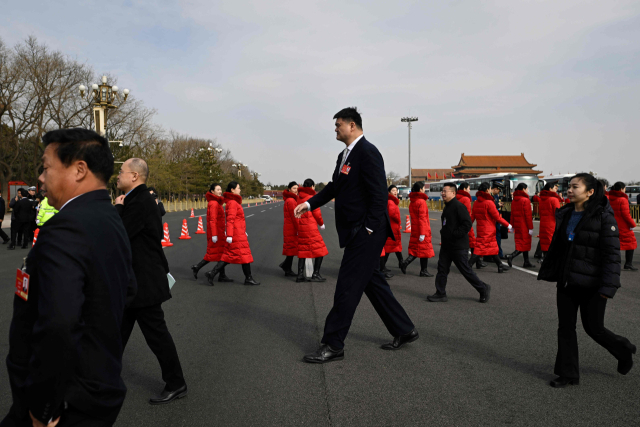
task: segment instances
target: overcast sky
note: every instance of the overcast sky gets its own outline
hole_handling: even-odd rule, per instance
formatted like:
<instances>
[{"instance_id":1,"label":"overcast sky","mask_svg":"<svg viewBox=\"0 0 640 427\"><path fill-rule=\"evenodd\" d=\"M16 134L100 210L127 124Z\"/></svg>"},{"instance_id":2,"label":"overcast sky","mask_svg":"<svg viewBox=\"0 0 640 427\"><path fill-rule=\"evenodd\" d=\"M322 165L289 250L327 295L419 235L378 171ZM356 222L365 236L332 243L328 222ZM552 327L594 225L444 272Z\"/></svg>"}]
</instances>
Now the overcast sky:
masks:
<instances>
[{"instance_id":1,"label":"overcast sky","mask_svg":"<svg viewBox=\"0 0 640 427\"><path fill-rule=\"evenodd\" d=\"M388 170L406 175L408 167L407 127L399 119L407 114L420 117L412 132L412 168L445 168L457 164L461 154L521 154L545 173L593 171L610 180L640 180L640 2L608 0L518 1L345 1L191 0L117 1L4 1L0 15L0 37L10 46L32 35L50 46L88 62L96 71L117 74L120 85L158 110L157 121L166 128L204 138L216 138L239 159L261 174L263 182L281 183L310 177L317 181L328 181L343 146L335 137L332 115L345 106L356 106L362 111L365 136L381 150Z\"/></svg>"}]
</instances>

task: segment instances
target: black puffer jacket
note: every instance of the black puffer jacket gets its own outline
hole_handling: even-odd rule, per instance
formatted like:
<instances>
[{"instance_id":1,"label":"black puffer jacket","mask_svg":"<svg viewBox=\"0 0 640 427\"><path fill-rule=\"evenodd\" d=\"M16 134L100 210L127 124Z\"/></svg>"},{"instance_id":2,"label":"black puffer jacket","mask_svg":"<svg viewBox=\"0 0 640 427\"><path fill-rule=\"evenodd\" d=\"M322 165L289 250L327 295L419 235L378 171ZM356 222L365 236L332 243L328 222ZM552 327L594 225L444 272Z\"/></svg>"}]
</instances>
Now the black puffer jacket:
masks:
<instances>
[{"instance_id":1,"label":"black puffer jacket","mask_svg":"<svg viewBox=\"0 0 640 427\"><path fill-rule=\"evenodd\" d=\"M586 213L574 230L575 236L573 242L568 242L566 235L566 229L568 221L574 209L574 204L569 204L556 211L556 226L551 244L538 276L538 280L557 282L559 286L573 286L585 288L598 288L598 292L612 298L620 286L621 259L618 226L612 209L607 199L603 197L596 208Z\"/></svg>"}]
</instances>

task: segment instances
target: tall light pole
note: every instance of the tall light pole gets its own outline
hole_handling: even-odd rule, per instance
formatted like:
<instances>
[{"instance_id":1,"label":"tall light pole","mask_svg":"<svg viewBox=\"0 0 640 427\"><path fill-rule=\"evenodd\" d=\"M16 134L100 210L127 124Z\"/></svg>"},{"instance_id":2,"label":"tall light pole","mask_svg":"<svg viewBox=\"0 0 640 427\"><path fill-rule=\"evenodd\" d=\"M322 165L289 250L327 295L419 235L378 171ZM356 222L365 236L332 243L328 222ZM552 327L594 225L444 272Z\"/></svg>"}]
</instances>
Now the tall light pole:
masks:
<instances>
[{"instance_id":1,"label":"tall light pole","mask_svg":"<svg viewBox=\"0 0 640 427\"><path fill-rule=\"evenodd\" d=\"M102 136L106 136L107 128L107 110L119 108L112 103L117 99L120 100L118 92L119 90L117 86L107 85L107 76L102 76L101 80L102 85L92 84L91 91L93 107L95 131ZM79 85L79 92L83 98L87 89L84 85ZM123 89L124 98L122 102L126 101L129 93L128 89Z\"/></svg>"},{"instance_id":2,"label":"tall light pole","mask_svg":"<svg viewBox=\"0 0 640 427\"><path fill-rule=\"evenodd\" d=\"M232 164L232 168L233 167L238 169L238 176L241 177L241 173L242 167L249 167L247 166L249 165L243 164L240 162L236 163L238 164Z\"/></svg>"},{"instance_id":3,"label":"tall light pole","mask_svg":"<svg viewBox=\"0 0 640 427\"><path fill-rule=\"evenodd\" d=\"M408 178L408 186L410 191L412 185L411 156L411 136L412 122L418 121L418 117L403 117L400 122L407 122L408 126L408 165L409 169Z\"/></svg>"}]
</instances>

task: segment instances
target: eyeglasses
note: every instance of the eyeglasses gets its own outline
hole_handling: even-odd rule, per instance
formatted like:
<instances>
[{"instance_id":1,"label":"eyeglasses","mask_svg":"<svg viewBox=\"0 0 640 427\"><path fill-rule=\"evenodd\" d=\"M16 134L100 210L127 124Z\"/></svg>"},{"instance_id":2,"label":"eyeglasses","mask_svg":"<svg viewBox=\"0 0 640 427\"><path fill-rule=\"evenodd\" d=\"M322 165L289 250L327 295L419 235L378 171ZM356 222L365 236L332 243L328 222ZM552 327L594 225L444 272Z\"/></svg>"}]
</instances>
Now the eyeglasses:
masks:
<instances>
[{"instance_id":1,"label":"eyeglasses","mask_svg":"<svg viewBox=\"0 0 640 427\"><path fill-rule=\"evenodd\" d=\"M130 171L126 171L120 170L118 173L118 175L120 175L124 173L136 173L138 172Z\"/></svg>"}]
</instances>

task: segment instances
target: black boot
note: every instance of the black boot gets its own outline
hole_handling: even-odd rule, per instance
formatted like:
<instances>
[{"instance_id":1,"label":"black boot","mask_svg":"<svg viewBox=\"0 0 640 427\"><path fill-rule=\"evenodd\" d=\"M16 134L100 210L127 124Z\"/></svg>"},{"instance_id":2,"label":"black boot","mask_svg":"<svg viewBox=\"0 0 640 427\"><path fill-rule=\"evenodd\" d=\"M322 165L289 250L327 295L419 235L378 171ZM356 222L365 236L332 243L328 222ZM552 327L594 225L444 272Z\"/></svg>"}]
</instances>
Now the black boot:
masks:
<instances>
[{"instance_id":1,"label":"black boot","mask_svg":"<svg viewBox=\"0 0 640 427\"><path fill-rule=\"evenodd\" d=\"M417 258L409 254L409 256L402 262L401 262L399 267L403 274L406 274L406 270L408 265Z\"/></svg>"},{"instance_id":2,"label":"black boot","mask_svg":"<svg viewBox=\"0 0 640 427\"><path fill-rule=\"evenodd\" d=\"M284 262L282 262L279 266L285 273L285 277L294 277L297 275L292 270L293 256L287 256Z\"/></svg>"},{"instance_id":3,"label":"black boot","mask_svg":"<svg viewBox=\"0 0 640 427\"><path fill-rule=\"evenodd\" d=\"M538 261L539 264L543 263L546 256L546 252L541 252L541 256Z\"/></svg>"},{"instance_id":4,"label":"black boot","mask_svg":"<svg viewBox=\"0 0 640 427\"><path fill-rule=\"evenodd\" d=\"M193 273L194 278L197 280L197 276L200 269L204 266L210 262L203 259L198 264L190 266Z\"/></svg>"},{"instance_id":5,"label":"black boot","mask_svg":"<svg viewBox=\"0 0 640 427\"><path fill-rule=\"evenodd\" d=\"M635 267L634 267L632 263L633 260L634 250L627 250L625 253L625 259L624 270L636 271L639 269Z\"/></svg>"},{"instance_id":6,"label":"black boot","mask_svg":"<svg viewBox=\"0 0 640 427\"><path fill-rule=\"evenodd\" d=\"M298 272L296 280L297 283L303 282L307 281L305 277L305 259L303 258L299 258L298 265Z\"/></svg>"},{"instance_id":7,"label":"black boot","mask_svg":"<svg viewBox=\"0 0 640 427\"><path fill-rule=\"evenodd\" d=\"M523 268L531 268L535 266L530 262L529 257L529 253L527 252L522 252L524 260Z\"/></svg>"},{"instance_id":8,"label":"black boot","mask_svg":"<svg viewBox=\"0 0 640 427\"><path fill-rule=\"evenodd\" d=\"M386 265L389 255L388 253L383 256L380 257L380 271L384 273L386 273L390 271L390 270L386 268Z\"/></svg>"},{"instance_id":9,"label":"black boot","mask_svg":"<svg viewBox=\"0 0 640 427\"><path fill-rule=\"evenodd\" d=\"M397 252L395 253L397 258L397 259L399 263L399 267L400 269L400 265L403 261L403 259L402 252Z\"/></svg>"},{"instance_id":10,"label":"black boot","mask_svg":"<svg viewBox=\"0 0 640 427\"><path fill-rule=\"evenodd\" d=\"M322 264L323 258L324 257L320 257L315 259L314 264L314 271L312 276L310 280L312 282L324 282L327 280L321 276L320 273L320 269Z\"/></svg>"},{"instance_id":11,"label":"black boot","mask_svg":"<svg viewBox=\"0 0 640 427\"><path fill-rule=\"evenodd\" d=\"M218 279L218 282L225 283L229 283L235 281L227 276L226 277L225 271L225 267L223 267L220 271Z\"/></svg>"},{"instance_id":12,"label":"black boot","mask_svg":"<svg viewBox=\"0 0 640 427\"><path fill-rule=\"evenodd\" d=\"M514 258L518 256L521 252L516 250L510 254L509 253L506 257L509 267L512 267L512 263Z\"/></svg>"},{"instance_id":13,"label":"black boot","mask_svg":"<svg viewBox=\"0 0 640 427\"><path fill-rule=\"evenodd\" d=\"M494 261L498 267L498 273L503 273L509 270L511 268L510 267L503 264L500 259L498 255L496 255L492 257Z\"/></svg>"},{"instance_id":14,"label":"black boot","mask_svg":"<svg viewBox=\"0 0 640 427\"><path fill-rule=\"evenodd\" d=\"M427 267L428 269L428 258L421 258L420 260L421 270L419 276L422 277L433 277L433 274L429 273Z\"/></svg>"},{"instance_id":15,"label":"black boot","mask_svg":"<svg viewBox=\"0 0 640 427\"><path fill-rule=\"evenodd\" d=\"M244 284L247 285L260 285L260 283L254 280L251 273L251 264L243 264L242 267L243 272L245 275L245 279Z\"/></svg>"},{"instance_id":16,"label":"black boot","mask_svg":"<svg viewBox=\"0 0 640 427\"><path fill-rule=\"evenodd\" d=\"M215 276L219 273L221 269L223 269L226 264L225 262L219 261L213 269L205 274L206 279L207 277L208 283L212 286L214 286L214 282Z\"/></svg>"}]
</instances>

